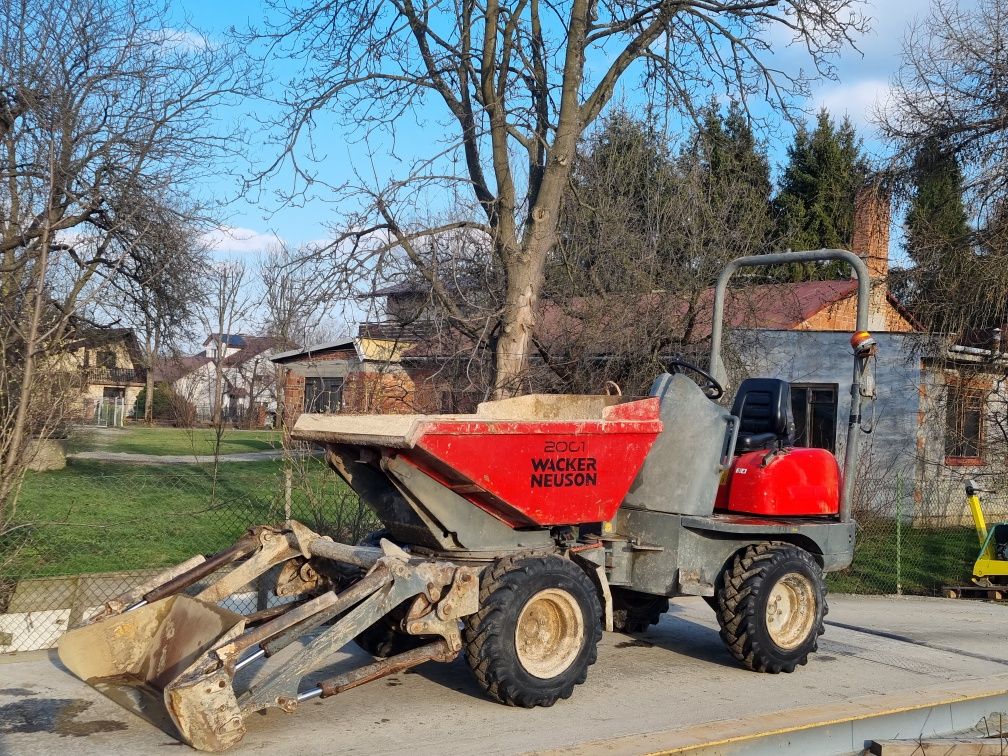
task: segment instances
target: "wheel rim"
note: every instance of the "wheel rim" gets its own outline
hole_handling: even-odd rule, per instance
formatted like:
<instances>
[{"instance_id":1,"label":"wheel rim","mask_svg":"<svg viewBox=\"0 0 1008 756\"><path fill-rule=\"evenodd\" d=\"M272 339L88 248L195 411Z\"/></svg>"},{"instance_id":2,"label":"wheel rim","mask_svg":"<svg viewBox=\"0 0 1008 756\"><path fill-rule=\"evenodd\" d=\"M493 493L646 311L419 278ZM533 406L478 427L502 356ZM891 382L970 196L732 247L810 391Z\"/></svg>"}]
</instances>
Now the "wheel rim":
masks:
<instances>
[{"instance_id":1,"label":"wheel rim","mask_svg":"<svg viewBox=\"0 0 1008 756\"><path fill-rule=\"evenodd\" d=\"M796 573L787 573L773 587L768 598L766 612L766 626L771 639L781 649L792 649L802 644L812 629L816 615L816 593L811 581L806 576Z\"/></svg>"},{"instance_id":2,"label":"wheel rim","mask_svg":"<svg viewBox=\"0 0 1008 756\"><path fill-rule=\"evenodd\" d=\"M563 589L549 588L541 591L532 596L522 609L516 625L515 636L515 645L519 662L530 675L542 679L550 679L560 674L573 664L584 642L584 623L580 607L574 597Z\"/></svg>"}]
</instances>

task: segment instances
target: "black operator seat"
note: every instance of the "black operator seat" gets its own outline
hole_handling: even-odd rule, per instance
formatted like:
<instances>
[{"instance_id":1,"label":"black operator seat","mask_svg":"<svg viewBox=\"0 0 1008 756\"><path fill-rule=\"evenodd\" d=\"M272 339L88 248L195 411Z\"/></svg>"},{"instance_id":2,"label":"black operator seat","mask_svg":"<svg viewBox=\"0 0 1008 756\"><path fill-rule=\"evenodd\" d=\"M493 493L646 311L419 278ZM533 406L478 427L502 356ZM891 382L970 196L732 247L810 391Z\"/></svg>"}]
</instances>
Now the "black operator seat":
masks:
<instances>
[{"instance_id":1,"label":"black operator seat","mask_svg":"<svg viewBox=\"0 0 1008 756\"><path fill-rule=\"evenodd\" d=\"M739 418L740 424L736 448L736 453L793 444L795 429L791 405L790 384L785 380L766 378L748 378L740 384L732 406L731 414Z\"/></svg>"}]
</instances>

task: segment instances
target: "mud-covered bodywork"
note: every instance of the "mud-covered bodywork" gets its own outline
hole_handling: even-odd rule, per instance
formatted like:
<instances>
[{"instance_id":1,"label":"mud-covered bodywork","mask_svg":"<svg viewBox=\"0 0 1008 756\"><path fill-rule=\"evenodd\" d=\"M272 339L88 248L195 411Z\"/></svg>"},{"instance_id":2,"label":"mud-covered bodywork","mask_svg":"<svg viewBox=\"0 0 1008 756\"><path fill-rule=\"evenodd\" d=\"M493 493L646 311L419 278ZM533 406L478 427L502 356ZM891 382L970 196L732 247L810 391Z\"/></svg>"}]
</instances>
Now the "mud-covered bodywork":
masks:
<instances>
[{"instance_id":1,"label":"mud-covered bodywork","mask_svg":"<svg viewBox=\"0 0 1008 756\"><path fill-rule=\"evenodd\" d=\"M414 559L386 540L379 549L340 545L293 522L279 528L255 528L222 558L200 559L183 571L169 570L141 589L108 602L98 614L63 636L59 644L60 659L73 673L104 694L173 736L202 751L221 751L237 743L243 736L248 715L274 706L292 712L303 699L326 697L429 660L451 661L462 648L458 619L478 610L478 569L441 560ZM405 608L402 631L421 640L413 650L322 680L308 679L353 638L403 604ZM274 594L285 602L244 617L219 606L231 594L271 569L278 576ZM228 570L192 596L183 593L220 567ZM252 680L237 673L260 659ZM357 569L356 581L325 576L345 573Z\"/></svg>"},{"instance_id":2,"label":"mud-covered bodywork","mask_svg":"<svg viewBox=\"0 0 1008 756\"><path fill-rule=\"evenodd\" d=\"M710 373L686 363L720 394L722 313L727 280L738 267L825 259L849 261L859 278L851 415L843 468L843 495L824 516L756 516L717 508L719 492L734 459L745 412L723 408L683 375L659 375L648 397L534 395L483 403L473 415L300 415L292 437L322 446L328 463L376 514L385 527L365 547L336 543L295 522L253 528L232 547L207 558L196 557L111 602L60 640L59 655L70 670L105 694L197 749L219 752L241 740L249 714L274 706L290 712L306 699L327 697L429 660L450 661L461 652L465 627L466 658L486 694L510 705L553 705L585 680L601 630L653 624L675 594L712 595L727 647L739 662L757 671L791 672L814 652L826 609L822 573L850 565L855 538L849 503L858 456L860 402L875 392L865 372L876 345L866 331L867 269L848 251L821 251L736 259L722 274L716 290ZM314 675L355 638L376 660L320 681ZM269 603L244 616L228 610L228 597L267 577L273 582ZM788 453L786 436L773 438L759 464L767 466ZM570 657L572 666L559 670L533 661ZM798 454L786 468L802 471ZM568 656L548 644L552 636Z\"/></svg>"}]
</instances>

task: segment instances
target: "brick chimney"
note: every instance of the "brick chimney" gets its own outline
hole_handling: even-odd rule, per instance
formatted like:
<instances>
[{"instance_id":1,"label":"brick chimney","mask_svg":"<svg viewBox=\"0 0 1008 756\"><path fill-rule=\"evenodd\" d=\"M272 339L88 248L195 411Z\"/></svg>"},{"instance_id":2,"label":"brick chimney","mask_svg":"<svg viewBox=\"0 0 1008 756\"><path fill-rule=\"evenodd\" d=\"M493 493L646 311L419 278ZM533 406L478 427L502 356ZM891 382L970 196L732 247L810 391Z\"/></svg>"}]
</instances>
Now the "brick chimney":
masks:
<instances>
[{"instance_id":1,"label":"brick chimney","mask_svg":"<svg viewBox=\"0 0 1008 756\"><path fill-rule=\"evenodd\" d=\"M869 304L869 330L887 330L886 318L889 233L891 210L891 195L878 181L873 181L860 189L855 196L855 204L852 241L852 251L865 261L871 278L871 294Z\"/></svg>"}]
</instances>

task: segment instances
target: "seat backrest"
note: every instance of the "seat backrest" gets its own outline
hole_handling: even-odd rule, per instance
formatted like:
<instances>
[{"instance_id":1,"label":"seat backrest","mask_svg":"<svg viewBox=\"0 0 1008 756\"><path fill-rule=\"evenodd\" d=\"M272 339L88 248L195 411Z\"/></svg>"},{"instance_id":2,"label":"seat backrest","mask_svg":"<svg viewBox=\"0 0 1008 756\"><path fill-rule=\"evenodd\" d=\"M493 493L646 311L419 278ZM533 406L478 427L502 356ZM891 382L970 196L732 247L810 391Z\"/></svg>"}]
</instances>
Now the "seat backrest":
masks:
<instances>
[{"instance_id":1,"label":"seat backrest","mask_svg":"<svg viewBox=\"0 0 1008 756\"><path fill-rule=\"evenodd\" d=\"M708 515L712 513L721 474L721 459L733 421L729 413L707 397L697 384L682 374L662 374L656 378L648 394L660 400L660 413L663 429L655 441L622 505L629 509L691 515Z\"/></svg>"},{"instance_id":2,"label":"seat backrest","mask_svg":"<svg viewBox=\"0 0 1008 756\"><path fill-rule=\"evenodd\" d=\"M740 419L739 434L751 436L766 434L773 434L780 440L787 443L793 440L795 427L791 407L790 384L785 380L766 378L749 378L741 382L730 412Z\"/></svg>"}]
</instances>

